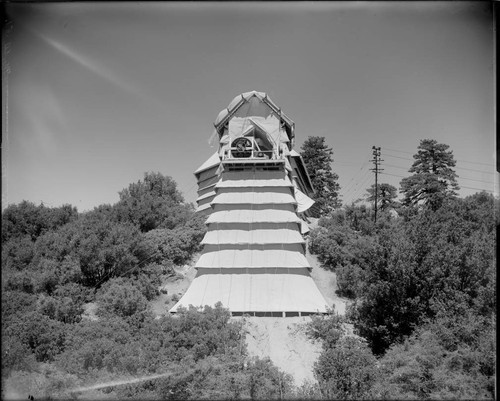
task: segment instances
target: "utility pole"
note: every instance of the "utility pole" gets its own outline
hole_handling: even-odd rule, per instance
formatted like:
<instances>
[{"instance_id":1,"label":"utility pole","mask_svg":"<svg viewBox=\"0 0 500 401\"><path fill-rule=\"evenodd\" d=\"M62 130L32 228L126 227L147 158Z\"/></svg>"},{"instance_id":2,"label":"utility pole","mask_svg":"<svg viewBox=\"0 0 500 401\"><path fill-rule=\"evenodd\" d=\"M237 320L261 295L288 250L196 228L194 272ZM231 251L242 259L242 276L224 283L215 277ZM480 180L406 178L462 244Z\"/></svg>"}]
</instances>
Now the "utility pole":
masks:
<instances>
[{"instance_id":1,"label":"utility pole","mask_svg":"<svg viewBox=\"0 0 500 401\"><path fill-rule=\"evenodd\" d=\"M374 216L375 224L377 220L378 200L378 173L384 169L379 169L380 162L384 160L380 160L381 151L381 147L372 146L372 149L373 159L371 160L374 164L374 168L369 170L376 172L375 173L375 199L374 212L375 210Z\"/></svg>"}]
</instances>

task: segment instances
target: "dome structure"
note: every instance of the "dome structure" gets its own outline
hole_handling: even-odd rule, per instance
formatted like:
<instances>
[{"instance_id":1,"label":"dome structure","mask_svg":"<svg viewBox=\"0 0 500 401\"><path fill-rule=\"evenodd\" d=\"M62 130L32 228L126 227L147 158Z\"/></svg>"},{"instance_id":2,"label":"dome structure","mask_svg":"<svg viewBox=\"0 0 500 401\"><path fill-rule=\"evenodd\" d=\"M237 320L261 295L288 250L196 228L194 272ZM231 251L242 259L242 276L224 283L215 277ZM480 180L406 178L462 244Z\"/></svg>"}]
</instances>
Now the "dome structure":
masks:
<instances>
[{"instance_id":1,"label":"dome structure","mask_svg":"<svg viewBox=\"0 0 500 401\"><path fill-rule=\"evenodd\" d=\"M259 316L296 316L327 312L328 308L325 300L310 275L311 268L305 256L305 243L304 236L308 231L306 220L307 212L314 202L309 196L314 191L304 163L299 154L293 150L294 124L265 93L253 91L236 96L225 109L220 112L214 124L219 140L218 150L194 172L198 182L198 213L206 214L207 233L202 241L203 251L196 264L197 274L187 291L170 311L175 314L179 307L213 305L219 301L235 315L249 314Z\"/></svg>"}]
</instances>

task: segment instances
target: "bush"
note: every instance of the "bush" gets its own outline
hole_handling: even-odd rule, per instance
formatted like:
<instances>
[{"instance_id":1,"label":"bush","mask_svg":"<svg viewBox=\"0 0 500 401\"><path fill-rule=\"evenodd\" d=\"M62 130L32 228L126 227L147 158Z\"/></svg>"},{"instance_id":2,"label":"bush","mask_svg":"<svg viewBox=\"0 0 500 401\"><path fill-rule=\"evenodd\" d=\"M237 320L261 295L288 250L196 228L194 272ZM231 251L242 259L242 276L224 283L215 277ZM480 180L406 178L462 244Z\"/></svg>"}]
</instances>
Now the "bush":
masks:
<instances>
[{"instance_id":1,"label":"bush","mask_svg":"<svg viewBox=\"0 0 500 401\"><path fill-rule=\"evenodd\" d=\"M334 347L341 337L346 333L343 325L344 321L344 318L334 313L333 309L328 316L319 315L314 315L307 326L306 333L308 337L317 340L321 340L323 343L323 348L327 349Z\"/></svg>"},{"instance_id":2,"label":"bush","mask_svg":"<svg viewBox=\"0 0 500 401\"><path fill-rule=\"evenodd\" d=\"M12 337L2 336L2 356L1 360L2 364L2 376L6 377L10 375L11 372L16 370L25 371L32 371L36 366L36 359L27 343L18 341L20 340Z\"/></svg>"},{"instance_id":3,"label":"bush","mask_svg":"<svg viewBox=\"0 0 500 401\"><path fill-rule=\"evenodd\" d=\"M98 305L97 313L99 316L116 315L122 317L129 317L139 312L146 311L147 307L147 300L132 280L123 278L116 278L110 280L102 286L96 295L96 301Z\"/></svg>"},{"instance_id":4,"label":"bush","mask_svg":"<svg viewBox=\"0 0 500 401\"><path fill-rule=\"evenodd\" d=\"M319 383L323 396L329 399L372 399L372 388L378 378L378 374L376 366L376 359L366 344L361 338L347 336L342 338L332 347L323 351L315 365L314 369L314 373Z\"/></svg>"},{"instance_id":5,"label":"bush","mask_svg":"<svg viewBox=\"0 0 500 401\"><path fill-rule=\"evenodd\" d=\"M25 270L20 272L12 271L5 272L4 282L5 287L3 288L7 291L24 292L24 293L35 294L35 281L31 272Z\"/></svg>"},{"instance_id":6,"label":"bush","mask_svg":"<svg viewBox=\"0 0 500 401\"><path fill-rule=\"evenodd\" d=\"M7 241L2 243L2 269L24 270L29 266L34 256L34 252L35 248L30 236L23 236L21 237L14 237Z\"/></svg>"},{"instance_id":7,"label":"bush","mask_svg":"<svg viewBox=\"0 0 500 401\"><path fill-rule=\"evenodd\" d=\"M253 399L269 400L270 399L285 399L291 396L293 380L290 375L282 372L273 364L269 358L263 359L252 359L247 369L247 374L249 375L250 397Z\"/></svg>"},{"instance_id":8,"label":"bush","mask_svg":"<svg viewBox=\"0 0 500 401\"><path fill-rule=\"evenodd\" d=\"M352 299L354 299L361 295L361 284L363 281L363 269L356 265L348 264L348 265L337 268L336 272L337 276L338 295Z\"/></svg>"},{"instance_id":9,"label":"bush","mask_svg":"<svg viewBox=\"0 0 500 401\"><path fill-rule=\"evenodd\" d=\"M73 323L81 321L81 315L84 311L80 303L80 305L71 298L67 297L55 297L42 295L37 302L37 309L40 313L45 315L52 319L60 321L64 323Z\"/></svg>"},{"instance_id":10,"label":"bush","mask_svg":"<svg viewBox=\"0 0 500 401\"><path fill-rule=\"evenodd\" d=\"M2 327L4 328L9 326L10 318L14 317L17 315L22 316L34 310L36 306L37 299L36 295L26 293L26 292L14 290L3 290L2 293L2 301L1 305L2 315Z\"/></svg>"},{"instance_id":11,"label":"bush","mask_svg":"<svg viewBox=\"0 0 500 401\"><path fill-rule=\"evenodd\" d=\"M38 312L34 311L23 315L14 315L9 322L9 326L5 328L3 335L7 338L16 339L21 343L27 345L33 352L38 362L50 362L54 360L55 356L62 352L64 348L66 333L66 328L64 324L58 321L52 319Z\"/></svg>"}]
</instances>

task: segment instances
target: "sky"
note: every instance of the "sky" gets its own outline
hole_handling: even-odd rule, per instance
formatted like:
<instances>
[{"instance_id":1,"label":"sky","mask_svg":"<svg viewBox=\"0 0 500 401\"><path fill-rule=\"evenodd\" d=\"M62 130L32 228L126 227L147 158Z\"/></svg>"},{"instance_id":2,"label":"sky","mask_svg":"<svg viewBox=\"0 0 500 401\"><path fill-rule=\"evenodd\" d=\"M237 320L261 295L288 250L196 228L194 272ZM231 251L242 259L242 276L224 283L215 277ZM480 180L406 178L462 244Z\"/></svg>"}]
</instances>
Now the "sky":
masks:
<instances>
[{"instance_id":1,"label":"sky","mask_svg":"<svg viewBox=\"0 0 500 401\"><path fill-rule=\"evenodd\" d=\"M341 200L346 204L363 197L374 182L372 146L381 147L382 160L379 181L399 187L400 180L407 175L421 139L433 139L450 146L455 158L461 197L485 190L498 193L499 176L495 171L496 150L495 131L493 16L490 2L347 2L213 3L181 2L21 3L4 6L10 21L4 28L2 50L3 73L2 80L2 208L25 200L54 207L70 203L81 212L119 201L119 192L152 170L173 177L187 202L195 202L197 187L193 172L218 149L208 145L216 116L240 93L255 90L265 92L296 124L296 151L309 136L323 136L334 152L332 168L339 176Z\"/></svg>"}]
</instances>

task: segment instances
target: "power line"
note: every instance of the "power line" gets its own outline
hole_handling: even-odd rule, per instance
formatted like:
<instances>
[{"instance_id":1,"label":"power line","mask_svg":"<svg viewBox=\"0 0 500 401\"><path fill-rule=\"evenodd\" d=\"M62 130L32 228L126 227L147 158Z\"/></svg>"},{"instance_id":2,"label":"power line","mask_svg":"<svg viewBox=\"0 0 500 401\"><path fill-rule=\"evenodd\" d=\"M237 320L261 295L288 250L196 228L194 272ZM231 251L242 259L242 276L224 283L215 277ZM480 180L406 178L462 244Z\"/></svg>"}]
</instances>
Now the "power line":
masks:
<instances>
[{"instance_id":1,"label":"power line","mask_svg":"<svg viewBox=\"0 0 500 401\"><path fill-rule=\"evenodd\" d=\"M463 188L478 190L492 193L495 193L495 191L491 190L484 189L472 187L462 186L460 187Z\"/></svg>"},{"instance_id":2,"label":"power line","mask_svg":"<svg viewBox=\"0 0 500 401\"><path fill-rule=\"evenodd\" d=\"M369 159L362 164L360 168L356 173L346 185L344 188L344 191L346 191L352 187L356 182L355 180L360 173L366 166L369 162Z\"/></svg>"},{"instance_id":3,"label":"power line","mask_svg":"<svg viewBox=\"0 0 500 401\"><path fill-rule=\"evenodd\" d=\"M462 167L454 167L457 169L469 171L480 172L480 173L493 175L495 173L493 172L482 171L480 170L470 169Z\"/></svg>"},{"instance_id":4,"label":"power line","mask_svg":"<svg viewBox=\"0 0 500 401\"><path fill-rule=\"evenodd\" d=\"M491 172L473 169L462 167L455 166L454 168L461 170L478 172L484 174L488 174L493 175L494 173L495 172ZM406 160L410 160L411 162L411 159L406 158L392 155L386 154L384 152L384 156L386 156L401 159ZM396 167L395 165L394 167ZM398 168L400 168L399 166Z\"/></svg>"},{"instance_id":5,"label":"power line","mask_svg":"<svg viewBox=\"0 0 500 401\"><path fill-rule=\"evenodd\" d=\"M384 166L393 167L406 170L408 171L408 168L406 167L398 166L384 163Z\"/></svg>"},{"instance_id":6,"label":"power line","mask_svg":"<svg viewBox=\"0 0 500 401\"><path fill-rule=\"evenodd\" d=\"M363 192L367 189L367 187L371 180L371 175L366 175L363 180L364 181L360 181L359 184L354 191L351 197L351 198L355 199L360 196L361 196Z\"/></svg>"},{"instance_id":7,"label":"power line","mask_svg":"<svg viewBox=\"0 0 500 401\"><path fill-rule=\"evenodd\" d=\"M405 160L414 161L411 159L398 156L396 156L384 153L384 157L385 156L401 159Z\"/></svg>"},{"instance_id":8,"label":"power line","mask_svg":"<svg viewBox=\"0 0 500 401\"><path fill-rule=\"evenodd\" d=\"M459 175L458 179L460 179L472 181L484 183L490 184L494 184L493 183L492 181L487 181L471 179L472 178L460 177Z\"/></svg>"},{"instance_id":9,"label":"power line","mask_svg":"<svg viewBox=\"0 0 500 401\"><path fill-rule=\"evenodd\" d=\"M358 180L356 181L355 185L348 190L345 194L346 198L348 196L346 195L352 196L358 193L360 185L361 186L363 190L364 185L367 181L367 179L369 180L371 176L369 172L369 170L366 170L364 175Z\"/></svg>"},{"instance_id":10,"label":"power line","mask_svg":"<svg viewBox=\"0 0 500 401\"><path fill-rule=\"evenodd\" d=\"M469 178L460 176L458 176L458 179L461 179L473 181L485 183L491 183L490 181L486 181ZM392 167L401 169L406 170L408 169L405 167L388 164L384 163L384 166Z\"/></svg>"},{"instance_id":11,"label":"power line","mask_svg":"<svg viewBox=\"0 0 500 401\"><path fill-rule=\"evenodd\" d=\"M396 152L409 154L413 154L414 153L400 150L398 150L384 147L384 151L385 150Z\"/></svg>"},{"instance_id":12,"label":"power line","mask_svg":"<svg viewBox=\"0 0 500 401\"><path fill-rule=\"evenodd\" d=\"M477 162L469 161L461 159L456 159L454 160L466 163L481 165L492 167L494 167L494 164L488 163ZM408 154L412 154L414 153L410 152L399 150L389 148L385 148L384 146L384 150L387 150L395 152Z\"/></svg>"},{"instance_id":13,"label":"power line","mask_svg":"<svg viewBox=\"0 0 500 401\"><path fill-rule=\"evenodd\" d=\"M380 174L393 176L401 178L406 178L406 177L398 175L387 173L382 173Z\"/></svg>"}]
</instances>

